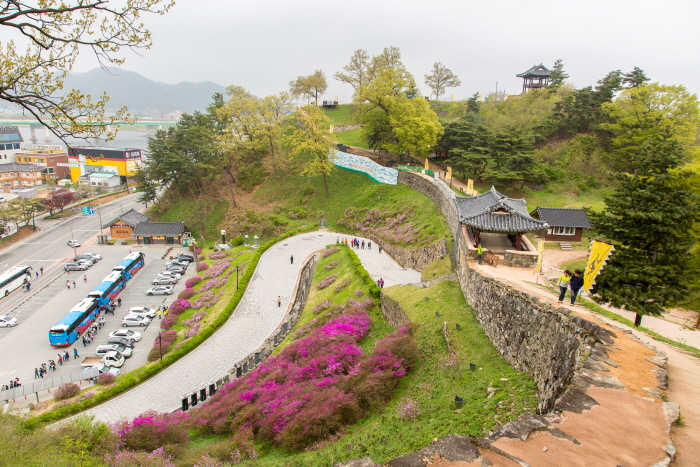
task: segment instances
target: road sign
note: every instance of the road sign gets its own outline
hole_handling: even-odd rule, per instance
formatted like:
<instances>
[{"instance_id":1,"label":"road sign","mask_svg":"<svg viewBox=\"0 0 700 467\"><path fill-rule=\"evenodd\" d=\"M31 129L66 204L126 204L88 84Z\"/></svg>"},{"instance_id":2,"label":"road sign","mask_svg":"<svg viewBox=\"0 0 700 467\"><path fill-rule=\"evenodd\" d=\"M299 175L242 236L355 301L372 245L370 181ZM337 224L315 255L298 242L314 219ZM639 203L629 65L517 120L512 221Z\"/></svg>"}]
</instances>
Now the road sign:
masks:
<instances>
[{"instance_id":1,"label":"road sign","mask_svg":"<svg viewBox=\"0 0 700 467\"><path fill-rule=\"evenodd\" d=\"M81 213L86 215L93 214L95 213L94 208L95 207L81 207Z\"/></svg>"}]
</instances>

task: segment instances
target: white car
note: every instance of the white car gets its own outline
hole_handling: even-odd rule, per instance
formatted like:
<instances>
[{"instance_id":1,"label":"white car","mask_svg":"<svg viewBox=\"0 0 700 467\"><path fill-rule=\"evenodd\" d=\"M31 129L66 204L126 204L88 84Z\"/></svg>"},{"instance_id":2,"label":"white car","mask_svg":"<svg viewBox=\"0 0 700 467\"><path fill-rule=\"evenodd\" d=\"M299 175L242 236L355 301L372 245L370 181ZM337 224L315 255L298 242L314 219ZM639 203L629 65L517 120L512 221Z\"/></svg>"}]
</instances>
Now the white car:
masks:
<instances>
[{"instance_id":1,"label":"white car","mask_svg":"<svg viewBox=\"0 0 700 467\"><path fill-rule=\"evenodd\" d=\"M173 276L165 275L162 276L158 275L160 276L152 280L152 284L154 285L173 284L177 283L179 279Z\"/></svg>"},{"instance_id":2,"label":"white car","mask_svg":"<svg viewBox=\"0 0 700 467\"><path fill-rule=\"evenodd\" d=\"M17 319L13 317L5 316L0 316L0 327L13 327L17 325L18 323Z\"/></svg>"},{"instance_id":3,"label":"white car","mask_svg":"<svg viewBox=\"0 0 700 467\"><path fill-rule=\"evenodd\" d=\"M140 332L129 330L118 330L112 332L107 336L110 338L115 337L127 339L130 339L136 342L140 341L142 336Z\"/></svg>"},{"instance_id":4,"label":"white car","mask_svg":"<svg viewBox=\"0 0 700 467\"><path fill-rule=\"evenodd\" d=\"M127 314L130 315L135 315L144 316L150 318L154 318L156 315L156 310L146 307L132 307L128 310Z\"/></svg>"},{"instance_id":5,"label":"white car","mask_svg":"<svg viewBox=\"0 0 700 467\"><path fill-rule=\"evenodd\" d=\"M93 266L96 263L93 261L83 259L79 259L81 260L76 261L76 263L87 266L88 268Z\"/></svg>"},{"instance_id":6,"label":"white car","mask_svg":"<svg viewBox=\"0 0 700 467\"><path fill-rule=\"evenodd\" d=\"M153 295L169 295L173 293L173 286L157 286L147 290L146 294L150 296Z\"/></svg>"},{"instance_id":7,"label":"white car","mask_svg":"<svg viewBox=\"0 0 700 467\"><path fill-rule=\"evenodd\" d=\"M67 245L71 247L76 247L76 248L81 246L80 242L76 240L69 240L68 242L67 240Z\"/></svg>"},{"instance_id":8,"label":"white car","mask_svg":"<svg viewBox=\"0 0 700 467\"><path fill-rule=\"evenodd\" d=\"M139 326L144 327L150 325L151 319L147 317L136 315L131 314L127 314L121 321L122 327L135 326Z\"/></svg>"},{"instance_id":9,"label":"white car","mask_svg":"<svg viewBox=\"0 0 700 467\"><path fill-rule=\"evenodd\" d=\"M92 253L86 252L87 253L82 253L83 255L90 256L95 260L98 261L102 259L102 257L101 255L96 253Z\"/></svg>"},{"instance_id":10,"label":"white car","mask_svg":"<svg viewBox=\"0 0 700 467\"><path fill-rule=\"evenodd\" d=\"M182 276L181 274L167 271L162 271L164 272L159 273L157 277L159 278L164 277L173 277L179 280Z\"/></svg>"}]
</instances>

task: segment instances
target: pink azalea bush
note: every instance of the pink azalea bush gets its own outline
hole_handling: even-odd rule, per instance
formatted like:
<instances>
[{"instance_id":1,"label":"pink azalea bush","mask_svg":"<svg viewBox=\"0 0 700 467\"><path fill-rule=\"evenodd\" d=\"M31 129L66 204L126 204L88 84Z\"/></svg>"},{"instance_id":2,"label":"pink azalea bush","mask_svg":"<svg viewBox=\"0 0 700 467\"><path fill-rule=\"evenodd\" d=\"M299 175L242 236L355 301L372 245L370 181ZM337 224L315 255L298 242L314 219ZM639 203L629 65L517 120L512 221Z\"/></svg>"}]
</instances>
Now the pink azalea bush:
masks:
<instances>
[{"instance_id":1,"label":"pink azalea bush","mask_svg":"<svg viewBox=\"0 0 700 467\"><path fill-rule=\"evenodd\" d=\"M204 271L208 269L209 269L209 265L205 263L199 263L201 264L197 265L196 270L198 272Z\"/></svg>"},{"instance_id":2,"label":"pink azalea bush","mask_svg":"<svg viewBox=\"0 0 700 467\"><path fill-rule=\"evenodd\" d=\"M331 302L329 300L325 300L320 303L314 307L313 312L314 314L318 314L322 311L329 308L331 306Z\"/></svg>"},{"instance_id":3,"label":"pink azalea bush","mask_svg":"<svg viewBox=\"0 0 700 467\"><path fill-rule=\"evenodd\" d=\"M329 270L334 268L340 263L339 259L338 261L334 261L325 266Z\"/></svg>"},{"instance_id":4,"label":"pink azalea bush","mask_svg":"<svg viewBox=\"0 0 700 467\"><path fill-rule=\"evenodd\" d=\"M169 315L160 320L160 326L161 330L166 331L172 327L177 321L177 316L175 315Z\"/></svg>"},{"instance_id":5,"label":"pink azalea bush","mask_svg":"<svg viewBox=\"0 0 700 467\"><path fill-rule=\"evenodd\" d=\"M349 279L347 279L342 282L342 283L335 287L335 292L339 292L341 291L348 286L351 282Z\"/></svg>"},{"instance_id":6,"label":"pink azalea bush","mask_svg":"<svg viewBox=\"0 0 700 467\"><path fill-rule=\"evenodd\" d=\"M198 309L205 307L208 308L212 306L218 302L220 296L215 295L211 291L207 291L199 295L195 301L192 306L193 308Z\"/></svg>"},{"instance_id":7,"label":"pink azalea bush","mask_svg":"<svg viewBox=\"0 0 700 467\"><path fill-rule=\"evenodd\" d=\"M333 247L327 249L322 253L322 257L325 258L338 251L339 251L339 247Z\"/></svg>"},{"instance_id":8,"label":"pink azalea bush","mask_svg":"<svg viewBox=\"0 0 700 467\"><path fill-rule=\"evenodd\" d=\"M108 454L106 457L109 467L132 467L136 466L141 467L176 467L172 461L172 457L166 454L164 449L161 447L149 453L145 452L124 451L120 451L114 454Z\"/></svg>"},{"instance_id":9,"label":"pink azalea bush","mask_svg":"<svg viewBox=\"0 0 700 467\"><path fill-rule=\"evenodd\" d=\"M356 289L354 293L355 295L355 296L359 297L363 296L364 293L363 290L359 289Z\"/></svg>"},{"instance_id":10,"label":"pink azalea bush","mask_svg":"<svg viewBox=\"0 0 700 467\"><path fill-rule=\"evenodd\" d=\"M355 231L368 232L383 239L395 244L408 244L417 241L420 237L419 229L406 222L407 216L400 213L391 213L374 209L348 208L345 213L345 218L341 220L337 223Z\"/></svg>"},{"instance_id":11,"label":"pink azalea bush","mask_svg":"<svg viewBox=\"0 0 700 467\"><path fill-rule=\"evenodd\" d=\"M210 253L207 257L212 260L216 260L224 258L230 255L230 251L217 251Z\"/></svg>"},{"instance_id":12,"label":"pink azalea bush","mask_svg":"<svg viewBox=\"0 0 700 467\"><path fill-rule=\"evenodd\" d=\"M190 288L186 288L179 293L178 298L187 300L197 293L194 289Z\"/></svg>"},{"instance_id":13,"label":"pink azalea bush","mask_svg":"<svg viewBox=\"0 0 700 467\"><path fill-rule=\"evenodd\" d=\"M346 426L356 422L369 410L383 406L391 397L400 380L417 361L418 350L408 328L403 328L378 342L367 356L357 344L367 334L372 324L368 312L360 305L374 303L370 301L356 302L352 301L341 314L323 323L322 316L316 318L318 325L310 334L288 345L278 356L269 358L254 371L225 387L205 404L190 411L190 424L202 434L232 434L244 429L252 430L257 440L268 440L287 449L300 450L341 430Z\"/></svg>"},{"instance_id":14,"label":"pink azalea bush","mask_svg":"<svg viewBox=\"0 0 700 467\"><path fill-rule=\"evenodd\" d=\"M229 274L225 275L227 276L222 277L218 277L214 279L211 279L204 283L200 288L200 292L209 290L213 288L218 288L224 286L228 281Z\"/></svg>"},{"instance_id":15,"label":"pink azalea bush","mask_svg":"<svg viewBox=\"0 0 700 467\"><path fill-rule=\"evenodd\" d=\"M153 361L158 360L161 356L166 354L170 349L172 345L177 338L177 331L165 331L160 333L156 337L152 348L149 352L147 359L149 361Z\"/></svg>"},{"instance_id":16,"label":"pink azalea bush","mask_svg":"<svg viewBox=\"0 0 700 467\"><path fill-rule=\"evenodd\" d=\"M194 276L186 281L185 284L186 288L192 288L203 280L203 277L199 276Z\"/></svg>"},{"instance_id":17,"label":"pink azalea bush","mask_svg":"<svg viewBox=\"0 0 700 467\"><path fill-rule=\"evenodd\" d=\"M68 399L78 394L81 390L80 386L76 383L65 383L57 388L55 391L53 396L55 400L63 400Z\"/></svg>"},{"instance_id":18,"label":"pink azalea bush","mask_svg":"<svg viewBox=\"0 0 700 467\"><path fill-rule=\"evenodd\" d=\"M318 289L323 289L334 282L337 278L334 274L319 283L317 286Z\"/></svg>"},{"instance_id":19,"label":"pink azalea bush","mask_svg":"<svg viewBox=\"0 0 700 467\"><path fill-rule=\"evenodd\" d=\"M186 444L188 439L186 426L187 414L183 413L163 414L153 411L147 411L131 421L118 422L112 426L112 431L117 434L120 447L128 450L152 452L165 446Z\"/></svg>"},{"instance_id":20,"label":"pink azalea bush","mask_svg":"<svg viewBox=\"0 0 700 467\"><path fill-rule=\"evenodd\" d=\"M208 271L206 275L210 278L214 278L219 276L224 273L224 272L231 264L230 260L226 259L216 261Z\"/></svg>"}]
</instances>

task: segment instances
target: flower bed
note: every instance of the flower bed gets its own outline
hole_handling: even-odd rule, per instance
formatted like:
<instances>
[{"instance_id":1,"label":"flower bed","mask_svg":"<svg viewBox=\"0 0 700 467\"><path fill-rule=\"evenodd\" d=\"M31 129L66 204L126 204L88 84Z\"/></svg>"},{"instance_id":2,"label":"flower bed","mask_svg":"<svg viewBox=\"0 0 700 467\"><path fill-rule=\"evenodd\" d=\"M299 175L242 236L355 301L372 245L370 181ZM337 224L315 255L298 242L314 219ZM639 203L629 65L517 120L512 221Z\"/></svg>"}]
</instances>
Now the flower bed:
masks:
<instances>
[{"instance_id":1,"label":"flower bed","mask_svg":"<svg viewBox=\"0 0 700 467\"><path fill-rule=\"evenodd\" d=\"M330 270L336 267L340 262L339 259L338 261L334 261L326 265L326 269Z\"/></svg>"},{"instance_id":2,"label":"flower bed","mask_svg":"<svg viewBox=\"0 0 700 467\"><path fill-rule=\"evenodd\" d=\"M345 213L345 218L340 220L338 223L354 231L367 232L395 244L399 244L403 245L415 242L420 239L419 230L411 224L406 222L407 216L401 213L390 213L387 211L380 211L376 209L364 209L348 208Z\"/></svg>"},{"instance_id":3,"label":"flower bed","mask_svg":"<svg viewBox=\"0 0 700 467\"><path fill-rule=\"evenodd\" d=\"M339 247L331 247L333 248L329 248L324 251L321 256L324 258L325 258L338 251L339 251Z\"/></svg>"},{"instance_id":4,"label":"flower bed","mask_svg":"<svg viewBox=\"0 0 700 467\"><path fill-rule=\"evenodd\" d=\"M335 275L333 275L323 280L325 281L320 282L317 286L318 289L323 289L334 282L337 278Z\"/></svg>"}]
</instances>

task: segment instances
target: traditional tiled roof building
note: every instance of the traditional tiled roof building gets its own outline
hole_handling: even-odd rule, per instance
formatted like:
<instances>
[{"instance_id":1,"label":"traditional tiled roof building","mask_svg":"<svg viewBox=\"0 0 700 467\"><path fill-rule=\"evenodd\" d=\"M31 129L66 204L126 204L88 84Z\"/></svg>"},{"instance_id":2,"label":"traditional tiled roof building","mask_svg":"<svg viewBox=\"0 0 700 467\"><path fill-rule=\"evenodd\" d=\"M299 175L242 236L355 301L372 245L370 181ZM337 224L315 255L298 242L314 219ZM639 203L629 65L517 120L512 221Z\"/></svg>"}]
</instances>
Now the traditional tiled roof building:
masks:
<instances>
[{"instance_id":1,"label":"traditional tiled roof building","mask_svg":"<svg viewBox=\"0 0 700 467\"><path fill-rule=\"evenodd\" d=\"M543 65L535 65L526 71L515 76L523 78L523 93L531 89L539 89L548 86L551 73L552 72Z\"/></svg>"},{"instance_id":2,"label":"traditional tiled roof building","mask_svg":"<svg viewBox=\"0 0 700 467\"><path fill-rule=\"evenodd\" d=\"M581 241L583 230L593 228L584 211L580 209L560 208L548 208L538 207L530 214L535 218L546 221L550 228L541 230L540 234L545 240L575 242Z\"/></svg>"}]
</instances>

